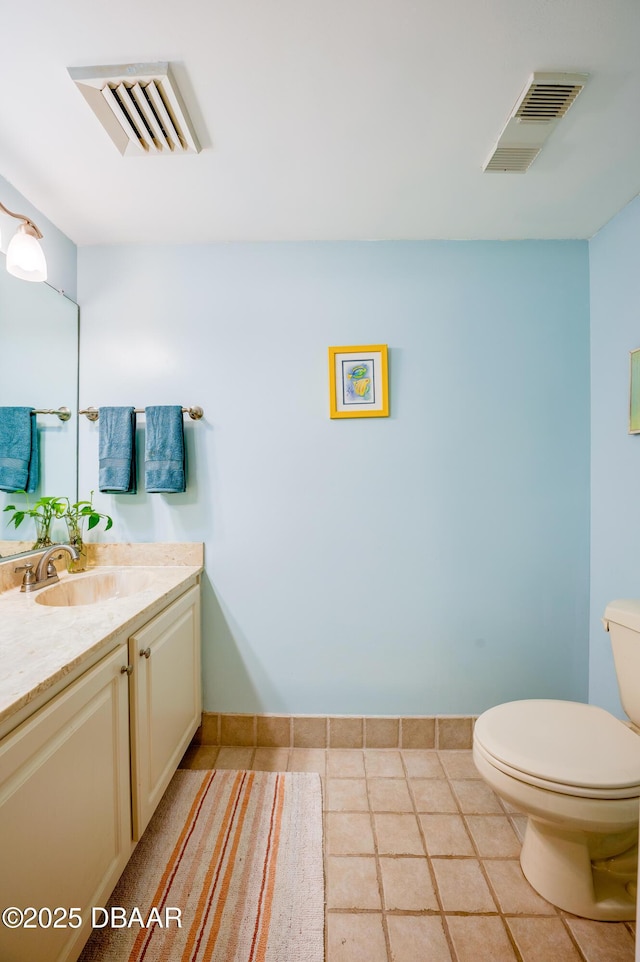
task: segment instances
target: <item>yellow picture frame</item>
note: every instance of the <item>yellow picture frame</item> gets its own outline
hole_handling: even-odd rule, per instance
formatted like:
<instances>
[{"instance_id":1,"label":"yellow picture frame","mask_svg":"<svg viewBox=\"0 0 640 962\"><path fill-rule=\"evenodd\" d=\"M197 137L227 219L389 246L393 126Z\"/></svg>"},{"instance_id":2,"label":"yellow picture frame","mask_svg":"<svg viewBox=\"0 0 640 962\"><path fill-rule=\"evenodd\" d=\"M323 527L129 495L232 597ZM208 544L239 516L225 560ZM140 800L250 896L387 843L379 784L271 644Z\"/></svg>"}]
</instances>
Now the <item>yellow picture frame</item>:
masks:
<instances>
[{"instance_id":1,"label":"yellow picture frame","mask_svg":"<svg viewBox=\"0 0 640 962\"><path fill-rule=\"evenodd\" d=\"M630 360L629 391L629 423L628 434L640 434L640 348L629 352Z\"/></svg>"},{"instance_id":2,"label":"yellow picture frame","mask_svg":"<svg viewBox=\"0 0 640 962\"><path fill-rule=\"evenodd\" d=\"M329 370L330 418L389 417L388 372L388 352L387 345L373 345L339 346L329 347Z\"/></svg>"}]
</instances>

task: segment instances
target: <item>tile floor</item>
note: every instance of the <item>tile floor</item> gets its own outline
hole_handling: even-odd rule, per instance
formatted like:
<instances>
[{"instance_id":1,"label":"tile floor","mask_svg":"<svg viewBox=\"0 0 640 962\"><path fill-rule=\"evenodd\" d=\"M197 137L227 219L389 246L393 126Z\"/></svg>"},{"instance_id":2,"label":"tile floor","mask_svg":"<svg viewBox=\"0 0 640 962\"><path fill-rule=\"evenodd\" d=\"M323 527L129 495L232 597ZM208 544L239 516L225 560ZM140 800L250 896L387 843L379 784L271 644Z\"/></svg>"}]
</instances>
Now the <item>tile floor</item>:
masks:
<instances>
[{"instance_id":1,"label":"tile floor","mask_svg":"<svg viewBox=\"0 0 640 962\"><path fill-rule=\"evenodd\" d=\"M518 858L525 818L506 808L478 776L469 751L364 749L243 748L192 746L183 758L182 767L319 772L323 778L326 899L326 962L633 962L635 923L602 923L577 918L550 905L531 888L521 873Z\"/></svg>"}]
</instances>

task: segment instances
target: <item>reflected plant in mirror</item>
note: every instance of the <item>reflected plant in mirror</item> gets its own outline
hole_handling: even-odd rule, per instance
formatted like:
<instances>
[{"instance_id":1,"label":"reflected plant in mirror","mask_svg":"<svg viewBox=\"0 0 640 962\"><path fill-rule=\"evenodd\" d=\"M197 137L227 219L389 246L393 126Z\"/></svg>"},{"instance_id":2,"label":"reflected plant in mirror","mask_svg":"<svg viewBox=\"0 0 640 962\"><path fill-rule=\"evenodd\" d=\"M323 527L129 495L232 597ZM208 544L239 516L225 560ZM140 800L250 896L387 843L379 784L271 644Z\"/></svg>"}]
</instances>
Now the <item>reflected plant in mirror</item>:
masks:
<instances>
[{"instance_id":1,"label":"reflected plant in mirror","mask_svg":"<svg viewBox=\"0 0 640 962\"><path fill-rule=\"evenodd\" d=\"M27 517L34 522L36 533L36 540L32 547L36 549L48 547L54 543L51 538L51 527L54 520L63 517L65 512L67 499L56 497L42 496L31 506L27 492L19 490L16 494L24 495L26 502L25 507L19 507L13 504L9 504L2 510L13 512L7 523L17 529Z\"/></svg>"}]
</instances>

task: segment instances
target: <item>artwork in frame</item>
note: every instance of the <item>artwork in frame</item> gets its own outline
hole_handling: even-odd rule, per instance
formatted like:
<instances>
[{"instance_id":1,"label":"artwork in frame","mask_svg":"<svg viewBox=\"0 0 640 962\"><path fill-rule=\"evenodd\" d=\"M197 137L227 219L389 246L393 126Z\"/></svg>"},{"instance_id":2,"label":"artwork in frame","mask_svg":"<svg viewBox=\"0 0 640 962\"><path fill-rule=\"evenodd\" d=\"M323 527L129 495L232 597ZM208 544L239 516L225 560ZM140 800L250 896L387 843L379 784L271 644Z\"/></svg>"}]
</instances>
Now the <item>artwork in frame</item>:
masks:
<instances>
[{"instance_id":1,"label":"artwork in frame","mask_svg":"<svg viewBox=\"0 0 640 962\"><path fill-rule=\"evenodd\" d=\"M630 354L630 380L629 403L629 434L640 434L640 348L629 352Z\"/></svg>"},{"instance_id":2,"label":"artwork in frame","mask_svg":"<svg viewBox=\"0 0 640 962\"><path fill-rule=\"evenodd\" d=\"M389 416L387 345L352 346L329 347L330 418L385 417Z\"/></svg>"}]
</instances>

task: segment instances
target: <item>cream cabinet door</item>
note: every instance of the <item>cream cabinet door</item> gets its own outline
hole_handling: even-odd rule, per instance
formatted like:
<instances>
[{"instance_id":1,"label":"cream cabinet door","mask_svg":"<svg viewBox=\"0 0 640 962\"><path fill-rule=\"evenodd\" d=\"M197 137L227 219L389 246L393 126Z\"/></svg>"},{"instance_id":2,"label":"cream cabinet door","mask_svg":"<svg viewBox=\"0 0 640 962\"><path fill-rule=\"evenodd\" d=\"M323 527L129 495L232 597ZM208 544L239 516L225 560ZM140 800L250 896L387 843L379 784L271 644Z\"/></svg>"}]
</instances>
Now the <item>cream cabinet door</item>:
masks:
<instances>
[{"instance_id":1,"label":"cream cabinet door","mask_svg":"<svg viewBox=\"0 0 640 962\"><path fill-rule=\"evenodd\" d=\"M140 838L201 721L200 620L200 590L198 586L190 589L138 632L130 638L130 659L134 667L131 679L131 741L133 796L133 828L135 841Z\"/></svg>"},{"instance_id":2,"label":"cream cabinet door","mask_svg":"<svg viewBox=\"0 0 640 962\"><path fill-rule=\"evenodd\" d=\"M127 862L132 849L130 803L128 686L126 670L128 650L124 643L17 728L0 742L0 910L12 906L25 911L24 919L31 926L12 929L0 923L0 959L4 962L59 962L76 958L90 931L91 907L104 905Z\"/></svg>"}]
</instances>

